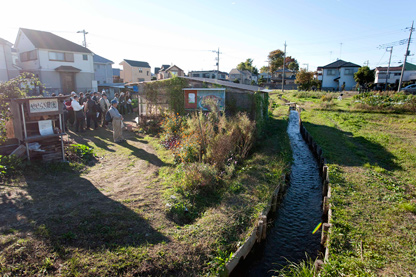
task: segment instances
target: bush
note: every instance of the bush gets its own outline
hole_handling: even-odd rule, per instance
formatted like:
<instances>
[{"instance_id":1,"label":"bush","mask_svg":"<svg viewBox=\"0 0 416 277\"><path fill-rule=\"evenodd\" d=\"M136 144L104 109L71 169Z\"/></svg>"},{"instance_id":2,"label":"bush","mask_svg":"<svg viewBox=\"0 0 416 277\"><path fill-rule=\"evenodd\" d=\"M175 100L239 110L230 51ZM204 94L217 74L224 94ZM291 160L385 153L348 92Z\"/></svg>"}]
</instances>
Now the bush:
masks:
<instances>
[{"instance_id":1,"label":"bush","mask_svg":"<svg viewBox=\"0 0 416 277\"><path fill-rule=\"evenodd\" d=\"M86 164L90 162L91 161L95 160L95 155L92 148L82 144L74 144L70 146L69 146L66 152L69 160L74 162L78 162Z\"/></svg>"},{"instance_id":2,"label":"bush","mask_svg":"<svg viewBox=\"0 0 416 277\"><path fill-rule=\"evenodd\" d=\"M24 168L24 164L22 160L19 158L13 155L12 156L8 156L0 155L0 181L1 181L14 176L20 171Z\"/></svg>"},{"instance_id":3,"label":"bush","mask_svg":"<svg viewBox=\"0 0 416 277\"><path fill-rule=\"evenodd\" d=\"M184 191L193 194L195 194L202 190L210 190L215 187L218 183L218 170L212 165L204 163L189 163L183 165L183 168L180 180L180 183L177 184L177 188L179 188Z\"/></svg>"},{"instance_id":4,"label":"bush","mask_svg":"<svg viewBox=\"0 0 416 277\"><path fill-rule=\"evenodd\" d=\"M329 102L336 98L336 95L332 93L328 93L323 95L322 95L320 99L321 99L322 102Z\"/></svg>"},{"instance_id":5,"label":"bush","mask_svg":"<svg viewBox=\"0 0 416 277\"><path fill-rule=\"evenodd\" d=\"M354 96L355 102L355 107L360 109L373 110L387 110L397 112L416 112L416 95L408 95L402 92L388 91L385 92L367 92Z\"/></svg>"}]
</instances>

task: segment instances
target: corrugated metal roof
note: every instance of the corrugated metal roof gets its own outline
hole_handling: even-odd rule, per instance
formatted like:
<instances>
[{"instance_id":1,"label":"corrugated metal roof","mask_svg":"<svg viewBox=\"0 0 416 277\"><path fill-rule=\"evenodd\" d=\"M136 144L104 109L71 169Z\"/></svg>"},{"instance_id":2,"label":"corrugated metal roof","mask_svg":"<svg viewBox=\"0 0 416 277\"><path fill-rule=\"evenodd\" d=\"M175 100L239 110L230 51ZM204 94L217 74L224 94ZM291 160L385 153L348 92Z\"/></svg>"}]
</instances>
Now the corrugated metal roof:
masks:
<instances>
[{"instance_id":1,"label":"corrugated metal roof","mask_svg":"<svg viewBox=\"0 0 416 277\"><path fill-rule=\"evenodd\" d=\"M257 91L261 91L262 88L258 86L256 86L241 84L228 81L224 81L220 80L206 78L188 77L178 77L180 78L184 78L189 80L193 80L207 83L221 85L226 87L235 88L243 90L251 91L255 92Z\"/></svg>"},{"instance_id":2,"label":"corrugated metal roof","mask_svg":"<svg viewBox=\"0 0 416 277\"><path fill-rule=\"evenodd\" d=\"M49 32L20 28L20 29L28 38L36 48L41 49L46 49L64 51L74 52L87 53L93 53L89 49L70 41Z\"/></svg>"}]
</instances>

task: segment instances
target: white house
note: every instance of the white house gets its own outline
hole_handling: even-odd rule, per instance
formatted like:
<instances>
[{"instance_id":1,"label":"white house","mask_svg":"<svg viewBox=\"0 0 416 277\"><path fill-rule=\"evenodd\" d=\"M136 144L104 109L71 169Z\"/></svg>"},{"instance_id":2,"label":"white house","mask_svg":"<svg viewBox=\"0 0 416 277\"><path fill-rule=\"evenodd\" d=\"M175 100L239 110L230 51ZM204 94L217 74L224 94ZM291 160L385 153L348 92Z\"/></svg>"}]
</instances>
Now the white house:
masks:
<instances>
[{"instance_id":1,"label":"white house","mask_svg":"<svg viewBox=\"0 0 416 277\"><path fill-rule=\"evenodd\" d=\"M415 81L416 79L416 65L409 63L406 62L403 77L403 82L411 81ZM389 75L387 79L387 83L390 84L394 84L399 82L402 68L403 64L398 66L389 68ZM386 83L387 71L387 67L376 67L375 72L375 83L378 84L384 84Z\"/></svg>"},{"instance_id":2,"label":"white house","mask_svg":"<svg viewBox=\"0 0 416 277\"><path fill-rule=\"evenodd\" d=\"M212 79L227 80L229 75L227 72L223 72L221 71L217 72L217 70L202 70L198 71L189 71L188 74L189 77L193 77L204 78ZM218 79L217 77L218 74Z\"/></svg>"},{"instance_id":3,"label":"white house","mask_svg":"<svg viewBox=\"0 0 416 277\"><path fill-rule=\"evenodd\" d=\"M94 54L93 59L94 64L95 80L97 81L97 85L100 85L108 83L113 83L113 73L112 64L114 64L112 61L105 58L96 54Z\"/></svg>"},{"instance_id":4,"label":"white house","mask_svg":"<svg viewBox=\"0 0 416 277\"><path fill-rule=\"evenodd\" d=\"M323 71L322 76L322 90L332 90L339 91L344 86L344 90L351 90L355 88L356 84L354 77L354 73L356 73L361 66L348 62L342 60L338 60L334 62L322 67Z\"/></svg>"},{"instance_id":5,"label":"white house","mask_svg":"<svg viewBox=\"0 0 416 277\"><path fill-rule=\"evenodd\" d=\"M1 38L0 38L0 82L4 82L14 78L18 76L19 75L19 71L13 59L12 48L11 49L12 43L11 43Z\"/></svg>"},{"instance_id":6,"label":"white house","mask_svg":"<svg viewBox=\"0 0 416 277\"><path fill-rule=\"evenodd\" d=\"M15 47L19 53L22 71L34 73L44 85L46 89L49 93L61 93L68 94L72 91L88 91L92 90L92 85L95 78L94 74L93 53L88 49L49 32L20 28L16 40Z\"/></svg>"}]
</instances>

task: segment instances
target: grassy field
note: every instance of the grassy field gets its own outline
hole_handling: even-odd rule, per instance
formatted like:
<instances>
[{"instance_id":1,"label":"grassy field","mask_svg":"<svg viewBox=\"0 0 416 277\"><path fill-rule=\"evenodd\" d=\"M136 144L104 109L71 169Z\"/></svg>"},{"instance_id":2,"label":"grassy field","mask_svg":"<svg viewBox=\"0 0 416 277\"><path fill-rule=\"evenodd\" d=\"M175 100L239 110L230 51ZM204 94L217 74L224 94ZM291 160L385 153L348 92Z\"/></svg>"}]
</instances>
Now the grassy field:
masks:
<instances>
[{"instance_id":1,"label":"grassy field","mask_svg":"<svg viewBox=\"0 0 416 277\"><path fill-rule=\"evenodd\" d=\"M159 145L157 138L133 132L125 132L126 143L113 144L111 131L103 129L88 132L79 135L69 131L69 140L92 147L98 157L97 161L80 170L75 170L67 165L40 165L27 167L21 176L0 184L0 276L42 276L46 275L71 276L190 276L215 275L220 272L230 255L245 239L270 197L282 174L286 172L290 161L289 142L286 133L287 122L286 117L287 109L281 105L274 108L275 117L270 119L267 139L258 143L247 160L238 166L234 178L225 182L216 193L208 195L201 194L197 199L185 199L174 190L176 166L170 154ZM190 219L185 224L183 217Z\"/></svg>"},{"instance_id":2,"label":"grassy field","mask_svg":"<svg viewBox=\"0 0 416 277\"><path fill-rule=\"evenodd\" d=\"M333 212L329 262L325 266L323 276L411 276L416 275L416 115L409 113L400 114L378 110L369 111L355 108L353 93L344 93L343 100L337 100L338 93L327 97L336 97L331 102L320 100L324 94L290 92L283 95L286 99L298 103L303 109L301 115L304 125L322 148L329 164L332 190L332 206Z\"/></svg>"}]
</instances>

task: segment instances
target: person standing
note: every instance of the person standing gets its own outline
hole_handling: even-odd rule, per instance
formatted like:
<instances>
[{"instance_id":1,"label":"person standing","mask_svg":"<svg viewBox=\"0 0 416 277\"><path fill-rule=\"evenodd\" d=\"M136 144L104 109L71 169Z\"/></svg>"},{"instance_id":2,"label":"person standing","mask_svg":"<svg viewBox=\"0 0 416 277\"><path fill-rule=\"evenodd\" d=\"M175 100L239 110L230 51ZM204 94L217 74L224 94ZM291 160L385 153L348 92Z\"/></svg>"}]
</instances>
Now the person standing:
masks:
<instances>
[{"instance_id":1,"label":"person standing","mask_svg":"<svg viewBox=\"0 0 416 277\"><path fill-rule=\"evenodd\" d=\"M111 105L110 104L109 100L107 99L107 95L104 93L103 92L101 99L99 100L99 104L101 108L102 112L102 126L105 127L107 125L105 121L105 116L107 112L110 108Z\"/></svg>"},{"instance_id":2,"label":"person standing","mask_svg":"<svg viewBox=\"0 0 416 277\"><path fill-rule=\"evenodd\" d=\"M122 134L123 117L119 112L117 109L117 105L118 105L117 101L113 99L111 102L112 106L109 110L112 119L113 133L113 138L114 142L119 143L125 141Z\"/></svg>"},{"instance_id":3,"label":"person standing","mask_svg":"<svg viewBox=\"0 0 416 277\"><path fill-rule=\"evenodd\" d=\"M126 98L127 112L128 114L133 113L132 104L132 99L129 91L127 91L126 94Z\"/></svg>"},{"instance_id":4,"label":"person standing","mask_svg":"<svg viewBox=\"0 0 416 277\"><path fill-rule=\"evenodd\" d=\"M86 102L86 97L85 99L84 94L85 93L81 92L79 94L79 104L81 105L85 104L83 103Z\"/></svg>"},{"instance_id":5,"label":"person standing","mask_svg":"<svg viewBox=\"0 0 416 277\"><path fill-rule=\"evenodd\" d=\"M87 98L87 100L84 107L87 117L87 129L88 129L93 126L92 125L91 121L95 122L94 123L94 129L97 129L98 127L97 118L96 114L97 114L96 102L93 100L92 99L90 95L88 95Z\"/></svg>"},{"instance_id":6,"label":"person standing","mask_svg":"<svg viewBox=\"0 0 416 277\"><path fill-rule=\"evenodd\" d=\"M124 115L126 112L126 104L125 93L123 92L120 93L119 103L118 107L121 114Z\"/></svg>"},{"instance_id":7,"label":"person standing","mask_svg":"<svg viewBox=\"0 0 416 277\"><path fill-rule=\"evenodd\" d=\"M84 106L79 104L78 96L74 95L76 96L73 96L73 101L72 99L71 105L75 113L76 121L76 132L84 132L83 127L85 121L84 110Z\"/></svg>"}]
</instances>

